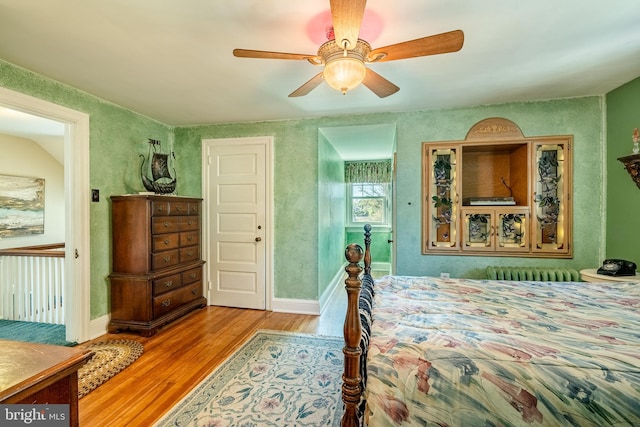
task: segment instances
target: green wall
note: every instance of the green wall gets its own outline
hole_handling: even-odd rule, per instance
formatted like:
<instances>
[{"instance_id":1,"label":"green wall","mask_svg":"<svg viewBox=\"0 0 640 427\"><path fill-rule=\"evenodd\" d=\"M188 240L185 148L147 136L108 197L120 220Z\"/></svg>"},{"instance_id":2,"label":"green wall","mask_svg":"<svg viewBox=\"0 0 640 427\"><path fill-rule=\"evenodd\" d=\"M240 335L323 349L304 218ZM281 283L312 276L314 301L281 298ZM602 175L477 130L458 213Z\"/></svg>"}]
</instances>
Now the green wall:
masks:
<instances>
[{"instance_id":1,"label":"green wall","mask_svg":"<svg viewBox=\"0 0 640 427\"><path fill-rule=\"evenodd\" d=\"M106 315L109 311L109 288L108 277L111 266L111 232L109 195L144 191L139 176L139 154L146 154L148 149L147 138L157 139L167 143L173 131L170 127L78 90L0 60L0 86L79 111L90 115L90 187L100 189L100 202L92 203L90 209L91 257L91 319ZM178 191L189 193L188 183L183 182L178 185ZM186 170L179 159L177 168L180 172Z\"/></svg>"},{"instance_id":2,"label":"green wall","mask_svg":"<svg viewBox=\"0 0 640 427\"><path fill-rule=\"evenodd\" d=\"M640 189L635 185L621 162L617 158L632 154L633 143L632 136L634 128L640 128L640 77L622 86L606 95L607 109L607 178L606 257L628 259L640 264L640 231L638 226L640 211Z\"/></svg>"},{"instance_id":3,"label":"green wall","mask_svg":"<svg viewBox=\"0 0 640 427\"><path fill-rule=\"evenodd\" d=\"M388 240L392 239L392 233L388 231L377 231L373 227L371 234L371 256L373 262L386 263L391 263L391 246L388 242ZM358 243L364 248L363 235L364 229L363 227L356 230L349 228L346 233L345 242L345 246L351 243Z\"/></svg>"},{"instance_id":4,"label":"green wall","mask_svg":"<svg viewBox=\"0 0 640 427\"><path fill-rule=\"evenodd\" d=\"M486 265L522 265L565 266L580 269L598 266L604 253L604 188L603 97L585 97L541 102L513 103L455 109L329 117L315 119L195 126L176 129L176 144L184 148L200 145L201 138L212 138L272 135L275 141L275 295L280 298L317 299L318 285L300 277L321 277L318 271L319 242L318 219L319 211L318 131L319 127L396 123L397 130L397 212L395 236L397 273L421 275L449 272L452 277L483 277ZM471 126L488 117L504 117L518 124L526 136L569 134L574 136L573 158L574 162L574 224L574 259L542 259L538 258L427 256L421 254L421 149L423 141L462 140Z\"/></svg>"},{"instance_id":5,"label":"green wall","mask_svg":"<svg viewBox=\"0 0 640 427\"><path fill-rule=\"evenodd\" d=\"M397 227L396 233L397 273L408 275L438 275L442 272L449 272L452 277L483 278L486 265L561 266L578 269L598 267L604 248L604 186L603 161L604 157L603 124L604 105L602 96L580 98L553 100L542 102L514 103L445 110L417 112L398 115L397 122ZM502 117L517 123L526 137L563 134L574 135L573 154L574 173L573 214L573 259L558 259L452 256L421 255L421 141L463 140L471 126L481 120L490 117Z\"/></svg>"},{"instance_id":6,"label":"green wall","mask_svg":"<svg viewBox=\"0 0 640 427\"><path fill-rule=\"evenodd\" d=\"M332 191L320 190L319 176L323 189L336 172L321 166L326 160L319 159L319 127L393 123L397 124L397 228L394 234L397 253L397 274L438 274L442 271L450 272L452 276L481 277L486 264L568 265L578 269L599 265L604 248L603 148L603 96L524 103L515 103L455 109L329 117L299 120L203 125L173 128L85 93L4 62L0 61L0 85L80 111L90 114L90 186L101 190L101 202L91 204L91 318L98 318L109 311L108 275L110 271L110 206L107 196L143 190L139 177L139 155L148 152L147 138L152 138L167 142L174 136L179 195L201 196L201 139L206 138L222 138L260 136L274 136L274 293L277 298L317 299L319 295L318 280L331 276L337 271L320 273L318 259L326 254L320 252L320 219L324 223L345 209L336 207L333 214L320 217L319 203L336 196ZM574 134L574 260L563 260L430 256L421 255L421 145L423 141L463 139L471 126L482 119L495 116L504 117L517 123L526 135ZM343 247L325 269L343 261ZM338 225L330 222L331 236L335 235ZM332 251L332 244L321 251Z\"/></svg>"},{"instance_id":7,"label":"green wall","mask_svg":"<svg viewBox=\"0 0 640 427\"><path fill-rule=\"evenodd\" d=\"M331 283L333 278L343 265L345 259L344 254L344 241L346 201L346 193L344 181L344 161L339 154L323 134L319 131L318 140L318 253L318 296L321 296Z\"/></svg>"}]
</instances>

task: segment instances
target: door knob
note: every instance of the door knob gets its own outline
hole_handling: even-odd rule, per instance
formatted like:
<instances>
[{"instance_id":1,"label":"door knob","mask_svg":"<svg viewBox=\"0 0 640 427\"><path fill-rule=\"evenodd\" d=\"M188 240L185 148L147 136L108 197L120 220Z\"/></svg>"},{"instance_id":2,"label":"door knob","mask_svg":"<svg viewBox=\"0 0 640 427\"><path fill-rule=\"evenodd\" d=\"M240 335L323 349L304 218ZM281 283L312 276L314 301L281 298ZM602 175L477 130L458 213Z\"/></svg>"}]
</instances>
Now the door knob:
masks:
<instances>
[{"instance_id":1,"label":"door knob","mask_svg":"<svg viewBox=\"0 0 640 427\"><path fill-rule=\"evenodd\" d=\"M255 240L256 242L260 242L262 240L261 237L256 237Z\"/></svg>"},{"instance_id":2,"label":"door knob","mask_svg":"<svg viewBox=\"0 0 640 427\"><path fill-rule=\"evenodd\" d=\"M388 242L389 244L393 242L393 240L389 239Z\"/></svg>"}]
</instances>

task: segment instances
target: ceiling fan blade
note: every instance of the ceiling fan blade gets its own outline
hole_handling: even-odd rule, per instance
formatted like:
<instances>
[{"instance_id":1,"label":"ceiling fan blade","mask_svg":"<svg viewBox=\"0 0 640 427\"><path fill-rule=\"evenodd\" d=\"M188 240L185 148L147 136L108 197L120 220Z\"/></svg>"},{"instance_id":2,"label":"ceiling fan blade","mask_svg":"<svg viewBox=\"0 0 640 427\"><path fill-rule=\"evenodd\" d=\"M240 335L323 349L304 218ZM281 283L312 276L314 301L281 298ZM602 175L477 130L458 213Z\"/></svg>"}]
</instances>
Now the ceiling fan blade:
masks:
<instances>
[{"instance_id":1,"label":"ceiling fan blade","mask_svg":"<svg viewBox=\"0 0 640 427\"><path fill-rule=\"evenodd\" d=\"M399 87L367 67L365 77L362 83L379 97L383 98L393 94L399 91Z\"/></svg>"},{"instance_id":2,"label":"ceiling fan blade","mask_svg":"<svg viewBox=\"0 0 640 427\"><path fill-rule=\"evenodd\" d=\"M314 60L319 57L316 55L301 54L289 53L275 52L255 50L241 49L233 49L233 55L237 57L250 58L278 59L295 60Z\"/></svg>"},{"instance_id":3,"label":"ceiling fan blade","mask_svg":"<svg viewBox=\"0 0 640 427\"><path fill-rule=\"evenodd\" d=\"M355 48L360 30L366 4L366 0L330 0L330 5L332 17L334 34L336 43L340 47L345 48L345 39L347 42L346 49L350 50Z\"/></svg>"},{"instance_id":4,"label":"ceiling fan blade","mask_svg":"<svg viewBox=\"0 0 640 427\"><path fill-rule=\"evenodd\" d=\"M425 37L388 46L374 49L369 53L368 58L369 62L382 62L408 58L455 52L462 48L464 40L464 33L460 30L453 31Z\"/></svg>"},{"instance_id":5,"label":"ceiling fan blade","mask_svg":"<svg viewBox=\"0 0 640 427\"><path fill-rule=\"evenodd\" d=\"M306 95L318 86L324 81L323 72L320 72L313 77L293 92L287 96L290 97L298 97Z\"/></svg>"}]
</instances>

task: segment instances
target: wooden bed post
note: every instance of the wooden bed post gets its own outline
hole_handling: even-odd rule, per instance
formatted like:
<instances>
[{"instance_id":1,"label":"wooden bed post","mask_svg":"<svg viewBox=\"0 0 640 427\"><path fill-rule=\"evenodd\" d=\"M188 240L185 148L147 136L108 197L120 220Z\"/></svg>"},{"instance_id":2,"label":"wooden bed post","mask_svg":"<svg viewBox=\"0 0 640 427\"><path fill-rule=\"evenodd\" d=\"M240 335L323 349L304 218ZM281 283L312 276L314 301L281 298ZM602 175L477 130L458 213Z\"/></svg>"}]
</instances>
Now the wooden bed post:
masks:
<instances>
[{"instance_id":1,"label":"wooden bed post","mask_svg":"<svg viewBox=\"0 0 640 427\"><path fill-rule=\"evenodd\" d=\"M359 276L363 270L359 263L363 257L362 247L356 244L350 244L345 251L345 257L349 263L345 270L348 276L344 283L348 298L347 311L343 330L345 343L343 350L344 356L344 366L342 392L342 399L345 407L341 422L341 427L359 427L358 407L360 403L362 391L360 371L360 358L361 354L360 343L362 331L358 307L358 301L362 283Z\"/></svg>"},{"instance_id":2,"label":"wooden bed post","mask_svg":"<svg viewBox=\"0 0 640 427\"><path fill-rule=\"evenodd\" d=\"M364 233L365 252L364 253L364 275L371 275L371 254L370 250L371 242L371 225L367 223L364 227L365 232Z\"/></svg>"}]
</instances>

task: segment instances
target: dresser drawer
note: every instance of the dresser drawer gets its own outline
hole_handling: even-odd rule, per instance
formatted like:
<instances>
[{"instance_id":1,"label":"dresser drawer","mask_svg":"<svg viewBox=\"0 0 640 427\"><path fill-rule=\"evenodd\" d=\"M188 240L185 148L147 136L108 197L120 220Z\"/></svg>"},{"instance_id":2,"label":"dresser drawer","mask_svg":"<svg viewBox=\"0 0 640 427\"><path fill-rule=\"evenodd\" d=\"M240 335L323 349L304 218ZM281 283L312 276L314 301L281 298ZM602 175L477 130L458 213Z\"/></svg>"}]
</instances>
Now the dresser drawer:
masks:
<instances>
[{"instance_id":1,"label":"dresser drawer","mask_svg":"<svg viewBox=\"0 0 640 427\"><path fill-rule=\"evenodd\" d=\"M180 226L179 226L181 231L194 231L200 229L200 225L199 216L182 216L176 218L179 218Z\"/></svg>"},{"instance_id":2,"label":"dresser drawer","mask_svg":"<svg viewBox=\"0 0 640 427\"><path fill-rule=\"evenodd\" d=\"M179 264L179 250L170 250L166 251L152 254L152 269L155 270Z\"/></svg>"},{"instance_id":3,"label":"dresser drawer","mask_svg":"<svg viewBox=\"0 0 640 427\"><path fill-rule=\"evenodd\" d=\"M153 308L154 316L157 317L167 314L184 304L194 300L202 296L202 282L197 282L166 293L153 298Z\"/></svg>"},{"instance_id":4,"label":"dresser drawer","mask_svg":"<svg viewBox=\"0 0 640 427\"><path fill-rule=\"evenodd\" d=\"M182 273L182 283L186 285L192 283L196 281L201 281L202 277L202 267L199 267L194 269L188 270Z\"/></svg>"},{"instance_id":5,"label":"dresser drawer","mask_svg":"<svg viewBox=\"0 0 640 427\"><path fill-rule=\"evenodd\" d=\"M188 215L198 215L200 212L200 204L198 203L189 203L188 206Z\"/></svg>"},{"instance_id":6,"label":"dresser drawer","mask_svg":"<svg viewBox=\"0 0 640 427\"><path fill-rule=\"evenodd\" d=\"M163 201L152 201L151 204L151 215L154 216L165 216L169 214L169 202Z\"/></svg>"},{"instance_id":7,"label":"dresser drawer","mask_svg":"<svg viewBox=\"0 0 640 427\"><path fill-rule=\"evenodd\" d=\"M199 246L192 246L188 247L179 249L179 257L180 263L184 263L200 259L199 258Z\"/></svg>"},{"instance_id":8,"label":"dresser drawer","mask_svg":"<svg viewBox=\"0 0 640 427\"><path fill-rule=\"evenodd\" d=\"M189 246L195 245L199 245L200 241L200 232L198 231L192 231L188 232L181 232L179 237L180 241L180 246L184 247Z\"/></svg>"},{"instance_id":9,"label":"dresser drawer","mask_svg":"<svg viewBox=\"0 0 640 427\"><path fill-rule=\"evenodd\" d=\"M176 233L171 233L169 234L165 234L153 235L152 240L152 252L158 252L171 249L177 249L180 245L180 234Z\"/></svg>"},{"instance_id":10,"label":"dresser drawer","mask_svg":"<svg viewBox=\"0 0 640 427\"><path fill-rule=\"evenodd\" d=\"M186 202L170 202L169 205L169 215L176 216L185 215L189 215L189 204Z\"/></svg>"},{"instance_id":11,"label":"dresser drawer","mask_svg":"<svg viewBox=\"0 0 640 427\"><path fill-rule=\"evenodd\" d=\"M161 217L156 217L152 218L152 234L162 234L169 233L178 232L180 228L180 217L163 216Z\"/></svg>"},{"instance_id":12,"label":"dresser drawer","mask_svg":"<svg viewBox=\"0 0 640 427\"><path fill-rule=\"evenodd\" d=\"M153 291L153 296L158 295L178 288L182 286L183 282L182 278L184 273L180 273L168 276L158 279L152 281Z\"/></svg>"}]
</instances>

